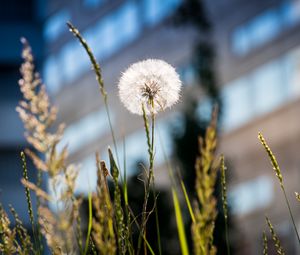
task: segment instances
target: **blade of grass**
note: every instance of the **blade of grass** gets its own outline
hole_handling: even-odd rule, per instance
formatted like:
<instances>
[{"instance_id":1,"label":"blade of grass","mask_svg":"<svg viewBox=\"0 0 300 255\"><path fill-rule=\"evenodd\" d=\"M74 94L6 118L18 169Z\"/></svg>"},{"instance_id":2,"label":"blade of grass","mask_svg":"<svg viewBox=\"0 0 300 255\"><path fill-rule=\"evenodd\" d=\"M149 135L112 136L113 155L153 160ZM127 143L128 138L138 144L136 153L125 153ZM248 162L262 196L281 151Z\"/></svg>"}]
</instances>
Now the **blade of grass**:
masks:
<instances>
[{"instance_id":1,"label":"blade of grass","mask_svg":"<svg viewBox=\"0 0 300 255\"><path fill-rule=\"evenodd\" d=\"M163 142L162 141L159 129L157 128L159 138L161 147L165 162L166 162L169 176L171 180L172 189L172 193L174 206L177 225L178 233L179 235L180 243L182 254L189 254L188 249L188 245L186 240L186 236L184 227L184 223L181 212L180 205L178 198L178 195L176 189L176 182L174 176L172 167L170 163L170 161L166 154ZM190 215L193 221L195 221L194 213L192 207L190 203L190 200L186 191L186 189L181 177L180 178L180 173L178 173L181 185ZM176 208L175 205L175 200L176 202Z\"/></svg>"},{"instance_id":2,"label":"blade of grass","mask_svg":"<svg viewBox=\"0 0 300 255\"><path fill-rule=\"evenodd\" d=\"M172 187L172 192L174 207L177 225L178 234L180 243L181 251L183 255L188 255L189 253L186 236L185 233L184 226L184 222L183 220L178 197L176 190L173 188Z\"/></svg>"},{"instance_id":3,"label":"blade of grass","mask_svg":"<svg viewBox=\"0 0 300 255\"><path fill-rule=\"evenodd\" d=\"M180 179L180 182L184 197L185 197L185 199L190 215L193 222L195 222L195 218L193 210L191 205L190 200L187 193L185 185L182 179Z\"/></svg>"}]
</instances>

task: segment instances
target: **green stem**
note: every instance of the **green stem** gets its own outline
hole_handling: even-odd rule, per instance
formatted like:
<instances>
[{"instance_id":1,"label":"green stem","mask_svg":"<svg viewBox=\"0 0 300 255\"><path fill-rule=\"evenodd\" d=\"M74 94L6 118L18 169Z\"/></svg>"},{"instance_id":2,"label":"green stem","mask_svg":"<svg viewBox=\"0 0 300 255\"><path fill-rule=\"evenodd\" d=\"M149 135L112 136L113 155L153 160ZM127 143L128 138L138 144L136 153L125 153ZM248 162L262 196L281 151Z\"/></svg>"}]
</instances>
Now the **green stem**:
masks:
<instances>
[{"instance_id":1,"label":"green stem","mask_svg":"<svg viewBox=\"0 0 300 255\"><path fill-rule=\"evenodd\" d=\"M25 186L25 192L28 210L29 217L32 229L34 241L34 246L39 254L41 253L40 249L40 245L38 243L38 237L36 231L35 223L32 205L32 202L29 188ZM28 172L26 158L25 154L22 150L20 154L21 156L23 172L23 177L27 182L28 180ZM38 169L37 171L39 171Z\"/></svg>"},{"instance_id":2,"label":"green stem","mask_svg":"<svg viewBox=\"0 0 300 255\"><path fill-rule=\"evenodd\" d=\"M227 255L230 255L230 248L229 244L228 231L228 224L227 217L225 217L225 235L226 241L227 251Z\"/></svg>"},{"instance_id":3,"label":"green stem","mask_svg":"<svg viewBox=\"0 0 300 255\"><path fill-rule=\"evenodd\" d=\"M43 242L42 242L42 233L41 233L41 226L38 220L37 220L37 227L36 227L38 233L37 234L38 234L38 240L39 240L39 254L43 254L43 250L44 248L43 248ZM37 170L37 186L38 188L41 188L42 185L42 171L39 170ZM40 207L41 204L41 199L39 197L37 197L36 209L37 208L37 219L39 219L40 216L38 208Z\"/></svg>"},{"instance_id":4,"label":"green stem","mask_svg":"<svg viewBox=\"0 0 300 255\"><path fill-rule=\"evenodd\" d=\"M90 192L88 196L89 213L88 230L86 240L85 246L84 255L86 255L88 251L89 245L90 236L92 227L92 195Z\"/></svg>"},{"instance_id":5,"label":"green stem","mask_svg":"<svg viewBox=\"0 0 300 255\"><path fill-rule=\"evenodd\" d=\"M104 101L107 117L109 125L112 138L113 142L114 148L116 155L118 166L119 170L120 168L120 164L118 151L117 146L116 139L112 124L110 113L108 102L107 93L105 97L104 96ZM122 177L122 175L120 175L121 179L121 182L123 182Z\"/></svg>"},{"instance_id":6,"label":"green stem","mask_svg":"<svg viewBox=\"0 0 300 255\"><path fill-rule=\"evenodd\" d=\"M150 171L152 170L153 173L154 157L154 146L155 128L155 117L154 113L151 113L152 125L152 140L151 144L152 158L152 166L150 160ZM160 231L158 213L157 204L156 202L155 209L155 214L156 226L157 238L159 253L160 255L162 254L161 245ZM154 202L157 200L155 186L154 178L154 174L152 174L153 176L153 198Z\"/></svg>"},{"instance_id":7,"label":"green stem","mask_svg":"<svg viewBox=\"0 0 300 255\"><path fill-rule=\"evenodd\" d=\"M143 117L145 130L146 134L148 150L149 158L149 175L147 181L145 190L145 194L142 212L142 216L141 231L139 236L138 243L137 254L139 254L141 247L142 242L142 238L143 236L145 240L146 238L145 232L146 226L146 221L147 205L150 192L151 183L153 178L153 174L154 156L153 150L154 148L154 133L155 121L154 114L151 114L152 118L152 131L151 133L152 137L150 138L149 124L147 116L145 110L144 105L142 105Z\"/></svg>"},{"instance_id":8,"label":"green stem","mask_svg":"<svg viewBox=\"0 0 300 255\"><path fill-rule=\"evenodd\" d=\"M300 239L297 229L294 219L290 206L283 184L281 184L281 188L283 191L286 202L289 212L290 216L292 220L293 226L296 233L299 244L300 244Z\"/></svg>"}]
</instances>

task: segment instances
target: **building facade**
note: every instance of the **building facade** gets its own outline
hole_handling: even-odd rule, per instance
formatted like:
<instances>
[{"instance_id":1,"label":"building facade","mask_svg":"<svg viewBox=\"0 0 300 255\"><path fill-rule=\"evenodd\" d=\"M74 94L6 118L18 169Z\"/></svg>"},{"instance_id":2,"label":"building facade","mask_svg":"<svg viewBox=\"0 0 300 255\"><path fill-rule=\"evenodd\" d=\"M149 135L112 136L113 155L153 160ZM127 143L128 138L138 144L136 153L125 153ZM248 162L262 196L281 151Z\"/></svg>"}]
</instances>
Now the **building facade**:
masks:
<instances>
[{"instance_id":1,"label":"building facade","mask_svg":"<svg viewBox=\"0 0 300 255\"><path fill-rule=\"evenodd\" d=\"M230 167L230 195L233 213L239 228L243 233L245 242L242 246L246 249L242 254L254 254L262 249L262 230L267 229L264 214L269 216L282 241L287 254L299 254L296 235L293 228L280 186L265 151L257 138L258 132L262 132L276 156L281 167L287 194L296 219L296 226L300 227L300 217L299 204L294 195L299 186L300 176L300 163L298 154L300 133L299 110L300 101L299 64L300 42L300 1L229 1L215 1L209 4L215 27L215 38L218 60L217 59L218 71L224 105L223 130L220 149L227 157ZM270 240L270 247L274 247Z\"/></svg>"}]
</instances>

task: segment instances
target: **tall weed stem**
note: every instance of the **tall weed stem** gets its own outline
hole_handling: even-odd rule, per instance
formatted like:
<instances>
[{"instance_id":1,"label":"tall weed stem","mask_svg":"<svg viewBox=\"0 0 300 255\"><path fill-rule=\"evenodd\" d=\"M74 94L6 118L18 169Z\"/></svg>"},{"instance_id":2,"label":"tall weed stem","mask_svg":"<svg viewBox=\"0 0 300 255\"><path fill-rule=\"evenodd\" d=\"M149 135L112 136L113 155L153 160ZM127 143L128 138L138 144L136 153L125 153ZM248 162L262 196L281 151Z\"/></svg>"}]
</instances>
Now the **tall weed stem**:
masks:
<instances>
[{"instance_id":1,"label":"tall weed stem","mask_svg":"<svg viewBox=\"0 0 300 255\"><path fill-rule=\"evenodd\" d=\"M284 186L282 173L276 158L272 151L266 142L262 134L259 131L258 137L261 143L265 149L268 155L274 170L276 175L278 179L285 198L286 206L287 204L288 209L292 222L295 232L296 233L299 245L300 245L300 239L295 222L291 209L289 201L287 197L286 192Z\"/></svg>"},{"instance_id":2,"label":"tall weed stem","mask_svg":"<svg viewBox=\"0 0 300 255\"><path fill-rule=\"evenodd\" d=\"M107 93L105 89L103 80L102 76L102 72L100 66L95 57L91 49L88 45L86 41L82 36L77 28L75 28L70 22L66 22L70 30L73 34L79 41L85 50L87 54L90 59L92 66L96 76L96 80L97 80L99 86L100 92L103 98L106 112L109 125L111 134L113 141L114 149L116 154L118 166L118 169L120 165L119 161L119 157L116 142L115 134L112 125L111 117L109 108L108 99Z\"/></svg>"},{"instance_id":3,"label":"tall weed stem","mask_svg":"<svg viewBox=\"0 0 300 255\"><path fill-rule=\"evenodd\" d=\"M227 254L230 255L230 250L228 232L228 210L227 197L226 178L226 169L224 155L221 155L221 176L222 194L222 201L224 217L225 225L225 234L227 250Z\"/></svg>"}]
</instances>

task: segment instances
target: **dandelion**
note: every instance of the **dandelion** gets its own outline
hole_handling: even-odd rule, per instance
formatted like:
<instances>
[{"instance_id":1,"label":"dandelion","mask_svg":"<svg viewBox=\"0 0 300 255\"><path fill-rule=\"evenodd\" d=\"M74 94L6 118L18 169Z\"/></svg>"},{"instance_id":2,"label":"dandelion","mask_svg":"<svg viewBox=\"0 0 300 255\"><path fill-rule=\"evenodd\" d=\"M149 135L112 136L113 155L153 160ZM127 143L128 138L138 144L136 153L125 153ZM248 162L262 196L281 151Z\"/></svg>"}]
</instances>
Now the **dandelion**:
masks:
<instances>
[{"instance_id":1,"label":"dandelion","mask_svg":"<svg viewBox=\"0 0 300 255\"><path fill-rule=\"evenodd\" d=\"M128 68L121 77L118 85L119 89L119 95L122 102L129 111L135 114L143 115L142 107L144 106L146 114L149 115L150 113L155 114L170 107L178 101L180 96L181 81L178 74L171 65L162 60L156 59L149 59L135 63Z\"/></svg>"}]
</instances>

